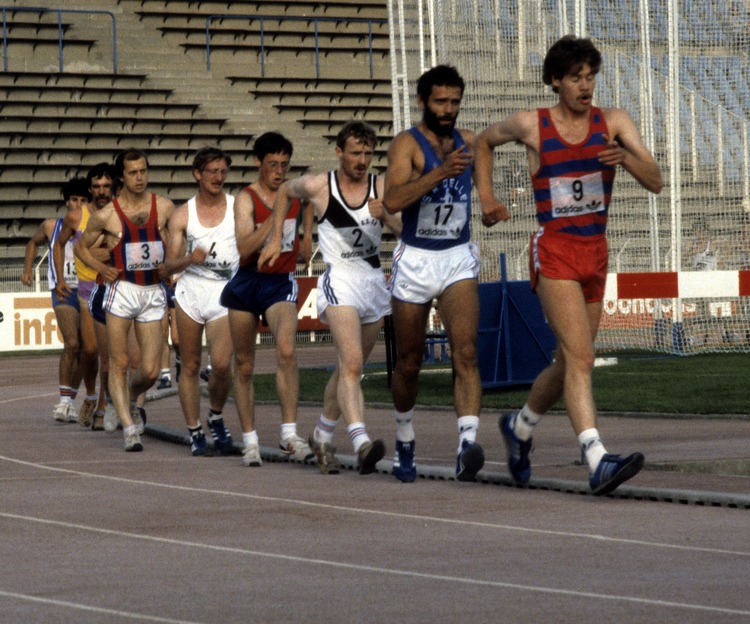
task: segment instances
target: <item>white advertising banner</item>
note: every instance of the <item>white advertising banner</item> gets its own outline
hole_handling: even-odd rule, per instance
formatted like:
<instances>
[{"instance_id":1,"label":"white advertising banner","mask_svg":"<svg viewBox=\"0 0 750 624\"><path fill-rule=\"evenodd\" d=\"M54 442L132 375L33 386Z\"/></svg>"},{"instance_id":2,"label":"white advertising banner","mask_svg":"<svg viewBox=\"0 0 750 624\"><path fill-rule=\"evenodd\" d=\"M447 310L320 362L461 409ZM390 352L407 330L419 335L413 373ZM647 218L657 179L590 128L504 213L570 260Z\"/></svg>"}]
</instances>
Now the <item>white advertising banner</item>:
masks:
<instances>
[{"instance_id":1,"label":"white advertising banner","mask_svg":"<svg viewBox=\"0 0 750 624\"><path fill-rule=\"evenodd\" d=\"M4 352L20 350L39 350L62 349L63 345L62 338L52 306L51 295L38 293L22 294L0 293L0 352Z\"/></svg>"}]
</instances>

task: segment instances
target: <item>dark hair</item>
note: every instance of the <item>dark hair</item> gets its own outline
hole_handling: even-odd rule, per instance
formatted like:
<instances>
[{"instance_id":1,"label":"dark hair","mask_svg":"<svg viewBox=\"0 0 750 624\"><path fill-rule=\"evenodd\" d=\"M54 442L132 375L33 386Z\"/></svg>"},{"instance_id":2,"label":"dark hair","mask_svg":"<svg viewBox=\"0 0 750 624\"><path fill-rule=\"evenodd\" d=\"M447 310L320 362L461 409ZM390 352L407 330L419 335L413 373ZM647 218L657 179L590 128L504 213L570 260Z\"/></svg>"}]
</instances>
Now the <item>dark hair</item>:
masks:
<instances>
[{"instance_id":1,"label":"dark hair","mask_svg":"<svg viewBox=\"0 0 750 624\"><path fill-rule=\"evenodd\" d=\"M344 125L337 135L336 140L336 146L343 150L348 138L352 137L366 145L374 147L377 139L376 133L372 127L363 121L353 120Z\"/></svg>"},{"instance_id":2,"label":"dark hair","mask_svg":"<svg viewBox=\"0 0 750 624\"><path fill-rule=\"evenodd\" d=\"M566 76L581 68L584 64L588 64L595 74L599 72L602 60L601 55L590 39L586 38L577 38L572 35L566 35L553 44L548 51L543 64L543 83L550 86L553 79L561 80ZM556 94L559 90L553 86L553 90Z\"/></svg>"},{"instance_id":3,"label":"dark hair","mask_svg":"<svg viewBox=\"0 0 750 624\"><path fill-rule=\"evenodd\" d=\"M425 105L431 95L433 86L438 86L459 87L463 97L465 85L464 80L458 72L455 67L444 65L437 65L421 75L417 83L417 94Z\"/></svg>"},{"instance_id":4,"label":"dark hair","mask_svg":"<svg viewBox=\"0 0 750 624\"><path fill-rule=\"evenodd\" d=\"M62 187L62 193L65 203L69 200L71 196L78 196L86 198L88 201L89 195L89 186L87 183L85 178L81 177L73 177L66 182Z\"/></svg>"},{"instance_id":5,"label":"dark hair","mask_svg":"<svg viewBox=\"0 0 750 624\"><path fill-rule=\"evenodd\" d=\"M224 160L229 168L230 168L232 160L230 156L220 148L216 147L206 146L197 151L194 157L192 165L193 170L198 170L202 171L208 163L219 160Z\"/></svg>"},{"instance_id":6,"label":"dark hair","mask_svg":"<svg viewBox=\"0 0 750 624\"><path fill-rule=\"evenodd\" d=\"M142 158L145 159L147 167L149 165L147 156L143 151L133 148L131 148L118 154L115 160L114 167L115 178L118 180L122 178L124 174L124 170L125 162L138 160Z\"/></svg>"},{"instance_id":7,"label":"dark hair","mask_svg":"<svg viewBox=\"0 0 750 624\"><path fill-rule=\"evenodd\" d=\"M266 155L279 153L287 155L291 158L293 151L292 143L288 139L278 132L266 132L258 137L255 142L253 148L253 154L261 163Z\"/></svg>"},{"instance_id":8,"label":"dark hair","mask_svg":"<svg viewBox=\"0 0 750 624\"><path fill-rule=\"evenodd\" d=\"M107 177L114 181L115 178L112 165L106 162L102 162L90 168L86 176L86 183L89 189L90 188L93 180L98 178Z\"/></svg>"}]
</instances>

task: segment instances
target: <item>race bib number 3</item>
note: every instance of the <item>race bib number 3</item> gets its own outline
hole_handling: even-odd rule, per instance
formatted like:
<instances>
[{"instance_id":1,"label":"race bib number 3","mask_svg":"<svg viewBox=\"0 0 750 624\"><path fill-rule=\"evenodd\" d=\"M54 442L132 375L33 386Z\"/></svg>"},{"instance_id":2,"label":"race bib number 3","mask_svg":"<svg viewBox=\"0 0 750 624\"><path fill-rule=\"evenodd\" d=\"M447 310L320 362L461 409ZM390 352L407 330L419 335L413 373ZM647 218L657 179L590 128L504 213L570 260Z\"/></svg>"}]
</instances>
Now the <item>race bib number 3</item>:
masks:
<instances>
[{"instance_id":1,"label":"race bib number 3","mask_svg":"<svg viewBox=\"0 0 750 624\"><path fill-rule=\"evenodd\" d=\"M422 238L448 240L455 240L459 238L466 222L467 206L466 203L426 203L420 206L416 235Z\"/></svg>"},{"instance_id":2,"label":"race bib number 3","mask_svg":"<svg viewBox=\"0 0 750 624\"><path fill-rule=\"evenodd\" d=\"M604 201L604 192L601 173L596 172L575 177L556 177L550 179L550 192L552 208L552 214L554 218L569 217L602 211L606 208Z\"/></svg>"},{"instance_id":3,"label":"race bib number 3","mask_svg":"<svg viewBox=\"0 0 750 624\"><path fill-rule=\"evenodd\" d=\"M156 242L149 242L127 243L125 248L126 271L146 271L155 269L164 261L164 250L162 241Z\"/></svg>"}]
</instances>

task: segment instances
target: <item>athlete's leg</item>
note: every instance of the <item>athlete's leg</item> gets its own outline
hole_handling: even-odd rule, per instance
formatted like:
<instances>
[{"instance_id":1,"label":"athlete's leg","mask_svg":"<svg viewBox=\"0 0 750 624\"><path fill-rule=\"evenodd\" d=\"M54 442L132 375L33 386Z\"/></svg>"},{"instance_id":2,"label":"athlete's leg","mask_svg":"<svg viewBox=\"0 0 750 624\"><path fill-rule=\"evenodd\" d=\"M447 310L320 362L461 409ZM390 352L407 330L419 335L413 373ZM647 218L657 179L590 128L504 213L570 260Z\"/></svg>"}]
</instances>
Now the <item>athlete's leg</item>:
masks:
<instances>
[{"instance_id":1,"label":"athlete's leg","mask_svg":"<svg viewBox=\"0 0 750 624\"><path fill-rule=\"evenodd\" d=\"M454 374L454 406L458 417L469 415L478 417L481 407L481 380L477 363L477 352L476 348L479 318L479 301L476 281L472 279L457 282L449 286L438 299L438 310L445 329L451 351L451 356Z\"/></svg>"},{"instance_id":2,"label":"athlete's leg","mask_svg":"<svg viewBox=\"0 0 750 624\"><path fill-rule=\"evenodd\" d=\"M326 311L332 338L336 347L338 360L336 367L338 380L337 385L337 401L347 424L359 422L364 422L364 400L361 388L360 382L364 361L362 350L362 327L357 309L351 306L329 306Z\"/></svg>"},{"instance_id":3,"label":"athlete's leg","mask_svg":"<svg viewBox=\"0 0 750 624\"><path fill-rule=\"evenodd\" d=\"M222 412L229 392L231 377L232 343L228 314L220 318L210 321L206 326L206 335L208 348L212 366L212 372L208 383L209 407L216 412ZM195 375L199 373L199 367Z\"/></svg>"},{"instance_id":4,"label":"athlete's leg","mask_svg":"<svg viewBox=\"0 0 750 624\"><path fill-rule=\"evenodd\" d=\"M254 395L253 376L255 356L255 343L258 330L258 319L253 313L230 309L228 314L230 330L234 354L234 382L236 407L243 432L248 433L254 431Z\"/></svg>"},{"instance_id":5,"label":"athlete's leg","mask_svg":"<svg viewBox=\"0 0 750 624\"><path fill-rule=\"evenodd\" d=\"M132 323L132 319L125 319L107 313L106 329L107 333L109 358L109 391L118 417L124 428L133 425L130 413L130 392L128 384L129 355L128 351L129 335Z\"/></svg>"},{"instance_id":6,"label":"athlete's leg","mask_svg":"<svg viewBox=\"0 0 750 624\"><path fill-rule=\"evenodd\" d=\"M82 348L81 350L80 361L81 372L87 395L92 396L96 393L96 380L98 372L98 345L96 333L94 325L94 320L88 307L88 302L79 296L80 312L80 329Z\"/></svg>"},{"instance_id":7,"label":"athlete's leg","mask_svg":"<svg viewBox=\"0 0 750 624\"><path fill-rule=\"evenodd\" d=\"M131 377L130 384L132 396L144 394L155 382L159 375L163 342L162 324L160 320L148 322L134 322L135 333L140 349L140 366Z\"/></svg>"},{"instance_id":8,"label":"athlete's leg","mask_svg":"<svg viewBox=\"0 0 750 624\"><path fill-rule=\"evenodd\" d=\"M396 365L393 373L391 385L394 405L397 412L406 412L412 409L415 405L418 392L418 378L424 356L426 324L432 303L418 304L407 303L396 299L392 299L392 313L395 333L396 351Z\"/></svg>"},{"instance_id":9,"label":"athlete's leg","mask_svg":"<svg viewBox=\"0 0 750 624\"><path fill-rule=\"evenodd\" d=\"M267 309L265 315L268 324L277 344L276 348L278 365L276 376L276 387L281 407L282 423L289 424L296 423L297 416L299 389L299 378L296 351L297 308L295 303L282 301L274 304Z\"/></svg>"},{"instance_id":10,"label":"athlete's leg","mask_svg":"<svg viewBox=\"0 0 750 624\"><path fill-rule=\"evenodd\" d=\"M529 406L534 412L541 414L548 410L562 394L568 414L576 434L588 429L596 428L596 409L594 404L591 377L595 359L594 342L602 312L602 302L586 303L580 284L571 280L555 280L540 276L537 288L545 316L557 340L556 361L542 372L532 387L528 402Z\"/></svg>"},{"instance_id":11,"label":"athlete's leg","mask_svg":"<svg viewBox=\"0 0 750 624\"><path fill-rule=\"evenodd\" d=\"M182 338L182 368L178 392L183 413L188 427L193 428L198 427L200 411L200 398L199 377L202 349L202 338L204 326L194 320L177 304L175 310L180 334Z\"/></svg>"},{"instance_id":12,"label":"athlete's leg","mask_svg":"<svg viewBox=\"0 0 750 624\"><path fill-rule=\"evenodd\" d=\"M79 371L79 361L80 349L79 332L80 314L73 306L62 304L54 308L57 323L63 338L63 350L59 363L59 385L77 389L81 379Z\"/></svg>"}]
</instances>

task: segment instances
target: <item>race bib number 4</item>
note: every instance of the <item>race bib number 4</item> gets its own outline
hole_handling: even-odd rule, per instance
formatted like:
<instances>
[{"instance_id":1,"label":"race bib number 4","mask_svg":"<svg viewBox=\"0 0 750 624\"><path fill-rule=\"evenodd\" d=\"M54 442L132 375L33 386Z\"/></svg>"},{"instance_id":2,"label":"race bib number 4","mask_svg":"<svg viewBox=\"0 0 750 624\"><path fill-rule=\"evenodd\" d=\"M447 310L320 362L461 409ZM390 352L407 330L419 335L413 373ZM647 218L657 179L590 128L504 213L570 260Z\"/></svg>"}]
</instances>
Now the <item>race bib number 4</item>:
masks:
<instances>
[{"instance_id":1,"label":"race bib number 4","mask_svg":"<svg viewBox=\"0 0 750 624\"><path fill-rule=\"evenodd\" d=\"M416 233L418 237L431 239L452 240L458 239L466 222L467 206L465 202L459 203L426 203L420 206L418 223Z\"/></svg>"},{"instance_id":2,"label":"race bib number 4","mask_svg":"<svg viewBox=\"0 0 750 624\"><path fill-rule=\"evenodd\" d=\"M162 241L150 242L126 243L125 247L126 271L147 271L156 269L164 261L164 249Z\"/></svg>"},{"instance_id":3,"label":"race bib number 4","mask_svg":"<svg viewBox=\"0 0 750 624\"><path fill-rule=\"evenodd\" d=\"M600 171L575 177L556 177L550 179L550 192L552 208L552 214L554 218L571 217L605 210L603 182Z\"/></svg>"}]
</instances>

